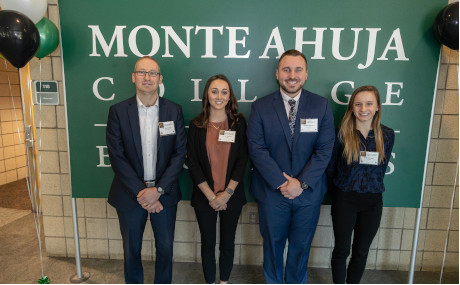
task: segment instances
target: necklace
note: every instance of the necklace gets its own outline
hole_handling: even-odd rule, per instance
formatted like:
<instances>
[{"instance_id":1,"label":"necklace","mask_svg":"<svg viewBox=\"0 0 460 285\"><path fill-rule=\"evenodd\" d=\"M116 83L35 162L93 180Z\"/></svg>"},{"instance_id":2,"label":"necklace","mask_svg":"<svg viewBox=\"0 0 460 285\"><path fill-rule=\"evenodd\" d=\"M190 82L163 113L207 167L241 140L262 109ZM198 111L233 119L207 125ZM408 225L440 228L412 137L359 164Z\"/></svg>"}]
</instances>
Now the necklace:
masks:
<instances>
[{"instance_id":1,"label":"necklace","mask_svg":"<svg viewBox=\"0 0 460 285\"><path fill-rule=\"evenodd\" d=\"M222 126L223 122L220 122L220 123L217 128L213 123L209 121L209 122L211 125L212 126L217 130L219 130Z\"/></svg>"}]
</instances>

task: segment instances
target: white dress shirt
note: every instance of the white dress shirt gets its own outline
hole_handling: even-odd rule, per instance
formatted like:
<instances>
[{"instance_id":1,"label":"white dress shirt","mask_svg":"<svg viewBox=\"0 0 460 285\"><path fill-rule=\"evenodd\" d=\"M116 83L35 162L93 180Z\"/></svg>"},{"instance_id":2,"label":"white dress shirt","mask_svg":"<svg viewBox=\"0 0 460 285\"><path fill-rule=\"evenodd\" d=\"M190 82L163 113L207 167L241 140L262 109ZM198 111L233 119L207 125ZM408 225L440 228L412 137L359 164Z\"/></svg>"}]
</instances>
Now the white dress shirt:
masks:
<instances>
[{"instance_id":1,"label":"white dress shirt","mask_svg":"<svg viewBox=\"0 0 460 285\"><path fill-rule=\"evenodd\" d=\"M284 92L281 88L280 90L283 100L285 107L286 113L289 120L289 116L290 108L291 108L288 102L288 101L292 99L296 101L295 108L295 115L297 112L298 108L298 104L302 90L300 90L298 94L294 97L292 98L286 94Z\"/></svg>"},{"instance_id":2,"label":"white dress shirt","mask_svg":"<svg viewBox=\"0 0 460 285\"><path fill-rule=\"evenodd\" d=\"M144 172L144 181L149 181L157 179L156 178L157 146L158 131L159 115L159 100L157 99L154 105L149 107L144 106L138 96L136 95L138 109L140 130L141 139L142 145L142 149Z\"/></svg>"}]
</instances>

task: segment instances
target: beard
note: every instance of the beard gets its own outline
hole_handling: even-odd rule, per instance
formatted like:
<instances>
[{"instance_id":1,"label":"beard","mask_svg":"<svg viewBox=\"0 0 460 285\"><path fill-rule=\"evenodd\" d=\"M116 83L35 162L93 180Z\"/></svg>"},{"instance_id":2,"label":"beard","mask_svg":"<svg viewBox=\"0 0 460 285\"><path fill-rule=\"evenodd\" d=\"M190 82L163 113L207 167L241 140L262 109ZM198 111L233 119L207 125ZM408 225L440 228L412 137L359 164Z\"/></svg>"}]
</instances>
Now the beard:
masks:
<instances>
[{"instance_id":1,"label":"beard","mask_svg":"<svg viewBox=\"0 0 460 285\"><path fill-rule=\"evenodd\" d=\"M298 94L298 92L302 89L303 85L301 85L296 89L294 90L296 91L290 91L284 84L280 83L280 86L283 91L287 94L291 94L293 95Z\"/></svg>"}]
</instances>

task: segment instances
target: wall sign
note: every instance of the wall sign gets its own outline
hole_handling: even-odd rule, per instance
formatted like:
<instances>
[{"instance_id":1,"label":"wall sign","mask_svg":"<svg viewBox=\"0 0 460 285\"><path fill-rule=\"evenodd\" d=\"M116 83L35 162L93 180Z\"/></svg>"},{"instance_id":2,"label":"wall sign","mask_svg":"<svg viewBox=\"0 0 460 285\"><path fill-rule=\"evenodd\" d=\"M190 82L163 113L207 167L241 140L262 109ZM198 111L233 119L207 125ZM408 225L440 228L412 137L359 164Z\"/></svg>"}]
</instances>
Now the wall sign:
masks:
<instances>
[{"instance_id":1,"label":"wall sign","mask_svg":"<svg viewBox=\"0 0 460 285\"><path fill-rule=\"evenodd\" d=\"M277 59L285 50L293 48L303 51L308 60L308 78L305 88L329 99L334 113L336 125L340 122L352 91L361 85L374 84L380 92L382 101L382 123L396 130L395 144L385 180L387 190L384 195L385 206L419 207L421 189L440 48L431 31L434 18L448 1L416 0L399 1L395 0L306 1L296 0L282 1L208 0L196 1L162 0L155 1L87 0L76 1L60 0L59 5L68 118L72 192L73 197L107 197L113 173L110 167L105 140L105 127L109 106L134 95L135 90L131 80L131 73L138 56L151 55L159 62L164 77L161 95L183 106L186 124L201 111L201 92L209 76L222 73L228 76L237 95L239 108L248 118L251 103L279 88L275 78ZM190 198L191 181L185 168L180 181L185 200Z\"/></svg>"}]
</instances>

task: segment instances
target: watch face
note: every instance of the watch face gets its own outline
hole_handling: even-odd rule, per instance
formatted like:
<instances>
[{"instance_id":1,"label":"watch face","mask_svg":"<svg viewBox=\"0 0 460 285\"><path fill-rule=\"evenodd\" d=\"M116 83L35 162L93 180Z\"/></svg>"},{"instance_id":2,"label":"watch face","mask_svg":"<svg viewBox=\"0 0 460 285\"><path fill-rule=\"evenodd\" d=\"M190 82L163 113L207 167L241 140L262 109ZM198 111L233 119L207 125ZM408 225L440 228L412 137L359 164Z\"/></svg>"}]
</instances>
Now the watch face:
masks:
<instances>
[{"instance_id":1,"label":"watch face","mask_svg":"<svg viewBox=\"0 0 460 285\"><path fill-rule=\"evenodd\" d=\"M308 187L307 183L303 182L302 181L301 188L304 190L308 188Z\"/></svg>"}]
</instances>

